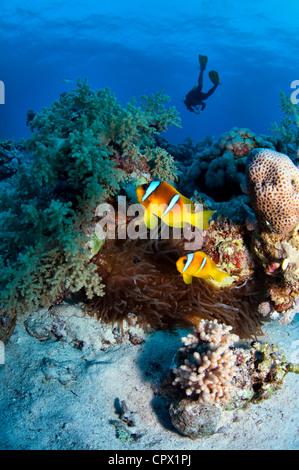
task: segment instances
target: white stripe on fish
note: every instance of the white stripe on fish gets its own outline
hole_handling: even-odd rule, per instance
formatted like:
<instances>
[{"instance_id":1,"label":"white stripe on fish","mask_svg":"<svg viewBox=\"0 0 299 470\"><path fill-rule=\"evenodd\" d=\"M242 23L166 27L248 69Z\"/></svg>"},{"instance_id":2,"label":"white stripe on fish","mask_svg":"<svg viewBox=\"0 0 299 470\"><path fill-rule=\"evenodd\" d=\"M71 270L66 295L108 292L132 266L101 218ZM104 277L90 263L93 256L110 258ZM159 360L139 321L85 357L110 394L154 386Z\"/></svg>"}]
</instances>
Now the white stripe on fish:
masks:
<instances>
[{"instance_id":1,"label":"white stripe on fish","mask_svg":"<svg viewBox=\"0 0 299 470\"><path fill-rule=\"evenodd\" d=\"M188 268L192 262L194 258L194 253L189 253L187 256L187 258L184 268L182 272L185 272Z\"/></svg>"},{"instance_id":2,"label":"white stripe on fish","mask_svg":"<svg viewBox=\"0 0 299 470\"><path fill-rule=\"evenodd\" d=\"M160 182L158 181L153 181L155 182L151 182L145 193L142 198L142 202L143 202L148 198L150 194L156 190L156 189L160 184Z\"/></svg>"},{"instance_id":3,"label":"white stripe on fish","mask_svg":"<svg viewBox=\"0 0 299 470\"><path fill-rule=\"evenodd\" d=\"M161 216L161 218L165 216L173 207L179 199L180 197L180 195L178 194L174 196L173 197L170 202L168 206L164 212Z\"/></svg>"},{"instance_id":4,"label":"white stripe on fish","mask_svg":"<svg viewBox=\"0 0 299 470\"><path fill-rule=\"evenodd\" d=\"M207 260L207 259L205 256L204 258L199 269L198 270L195 275L201 271L205 265Z\"/></svg>"}]
</instances>

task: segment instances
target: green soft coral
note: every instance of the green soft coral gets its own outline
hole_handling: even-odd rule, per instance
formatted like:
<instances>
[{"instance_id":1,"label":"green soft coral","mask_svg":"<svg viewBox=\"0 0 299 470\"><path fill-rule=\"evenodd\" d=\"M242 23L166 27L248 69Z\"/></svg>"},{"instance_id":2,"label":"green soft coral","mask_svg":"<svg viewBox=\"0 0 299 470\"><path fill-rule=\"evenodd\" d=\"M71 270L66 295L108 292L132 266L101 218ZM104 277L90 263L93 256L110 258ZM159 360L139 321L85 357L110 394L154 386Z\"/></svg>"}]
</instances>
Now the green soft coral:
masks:
<instances>
[{"instance_id":1,"label":"green soft coral","mask_svg":"<svg viewBox=\"0 0 299 470\"><path fill-rule=\"evenodd\" d=\"M0 229L1 233L0 248L0 320L4 312L20 313L41 306L48 306L59 299L66 290L74 292L84 289L89 298L94 294L103 295L104 287L92 261L92 251L87 233L97 205L117 195L125 185L135 181L136 176L146 169L153 171L146 165L149 153L155 156L156 148L155 134L165 129L170 125L178 125L178 116L172 107L168 111L163 104L165 96L159 93L147 100L143 98L140 107L133 100L124 108L109 89L93 91L86 81L78 81L77 88L69 93L65 93L47 108L43 108L29 123L33 135L25 142L27 155L18 160L18 168L0 184Z\"/></svg>"},{"instance_id":2,"label":"green soft coral","mask_svg":"<svg viewBox=\"0 0 299 470\"><path fill-rule=\"evenodd\" d=\"M165 150L158 147L152 151L148 152L147 158L149 162L149 164L153 163L153 171L152 169L153 178L158 180L167 182L171 184L175 183L178 179L177 174L178 168L173 157Z\"/></svg>"},{"instance_id":3,"label":"green soft coral","mask_svg":"<svg viewBox=\"0 0 299 470\"><path fill-rule=\"evenodd\" d=\"M299 143L299 124L298 105L294 104L288 96L282 91L280 93L280 99L281 101L279 105L284 116L278 125L276 122L272 123L271 131L276 135L281 138L283 143L295 143L298 147Z\"/></svg>"}]
</instances>

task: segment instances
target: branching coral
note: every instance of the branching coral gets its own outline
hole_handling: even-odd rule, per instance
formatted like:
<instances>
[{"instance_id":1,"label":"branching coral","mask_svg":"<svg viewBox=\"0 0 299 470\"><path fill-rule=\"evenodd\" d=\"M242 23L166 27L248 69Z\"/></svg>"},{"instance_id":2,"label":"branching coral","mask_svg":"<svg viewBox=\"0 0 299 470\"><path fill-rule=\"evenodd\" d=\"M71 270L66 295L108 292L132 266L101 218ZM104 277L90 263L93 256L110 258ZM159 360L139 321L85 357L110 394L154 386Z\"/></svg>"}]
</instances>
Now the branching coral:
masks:
<instances>
[{"instance_id":1,"label":"branching coral","mask_svg":"<svg viewBox=\"0 0 299 470\"><path fill-rule=\"evenodd\" d=\"M272 344L255 341L250 344L240 343L237 335L231 333L231 328L216 321L205 321L201 320L194 329L193 333L181 338L183 345L178 351L174 359L175 364L162 387L170 401L169 409L171 420L175 428L188 437L196 438L215 433L220 422L222 411L238 409L271 397L273 393L282 387L286 374L290 372L299 373L299 365L286 362L284 355L278 347Z\"/></svg>"},{"instance_id":2,"label":"branching coral","mask_svg":"<svg viewBox=\"0 0 299 470\"><path fill-rule=\"evenodd\" d=\"M298 373L298 365L286 362L284 355L277 346L257 341L253 341L250 345L240 343L237 335L231 333L232 328L215 321L201 320L194 329L193 333L181 339L183 345L179 350L175 358L176 365L173 369L173 385L182 392L180 396L187 395L190 399L199 403L210 404L218 403L229 409L244 406L247 401L256 402L270 397L274 391L282 386L285 375L289 372Z\"/></svg>"},{"instance_id":3,"label":"branching coral","mask_svg":"<svg viewBox=\"0 0 299 470\"><path fill-rule=\"evenodd\" d=\"M0 187L0 228L1 232L0 285L1 289L0 308L12 314L39 306L49 306L67 289L75 291L85 288L88 296L103 294L103 287L95 265L90 259L90 253L87 247L87 228L97 205L120 192L122 187L130 181L135 182L145 172L155 171L154 157L152 171L147 163L148 157L156 148L154 136L169 125L178 124L177 114L172 107L168 112L163 103L165 96L161 94L151 96L148 100L144 98L140 107L130 102L125 109L108 89L93 92L86 81L79 82L76 89L69 93L61 95L59 99L37 114L33 115L28 124L33 134L25 143L29 156L26 164L20 164L16 174L7 174L5 182Z\"/></svg>"},{"instance_id":4,"label":"branching coral","mask_svg":"<svg viewBox=\"0 0 299 470\"><path fill-rule=\"evenodd\" d=\"M176 377L172 385L178 385L185 390L186 395L196 397L196 400L201 403L216 403L220 402L225 403L231 399L235 391L232 383L232 379L236 373L236 357L230 347L240 338L236 335L230 333L232 327L220 324L216 320L212 321L206 321L202 320L197 326L193 334L190 334L182 339L184 346L181 351L186 357L184 364L173 370ZM192 356L191 360L188 358Z\"/></svg>"}]
</instances>

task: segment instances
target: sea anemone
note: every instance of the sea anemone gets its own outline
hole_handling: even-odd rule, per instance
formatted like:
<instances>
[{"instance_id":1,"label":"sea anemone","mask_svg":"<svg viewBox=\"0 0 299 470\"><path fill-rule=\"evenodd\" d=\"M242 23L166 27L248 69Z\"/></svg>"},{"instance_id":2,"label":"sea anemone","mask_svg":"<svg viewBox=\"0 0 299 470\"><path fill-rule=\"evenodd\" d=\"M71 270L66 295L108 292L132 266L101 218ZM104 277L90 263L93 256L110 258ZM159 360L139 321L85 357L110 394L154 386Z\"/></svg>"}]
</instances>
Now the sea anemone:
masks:
<instances>
[{"instance_id":1,"label":"sea anemone","mask_svg":"<svg viewBox=\"0 0 299 470\"><path fill-rule=\"evenodd\" d=\"M246 285L227 288L217 288L205 280L194 278L192 285L186 285L176 269L176 260L184 254L182 240L165 240L161 239L151 240L108 240L105 245L92 260L98 267L98 272L105 285L105 296L85 300L88 311L99 319L106 322L118 322L122 323L124 319L130 320L130 314L135 315L139 324L145 327L149 326L160 329L181 326L192 326L197 324L200 319L217 320L232 326L234 331L242 337L250 337L260 333L261 317L257 312L257 307L260 299L253 282L248 281Z\"/></svg>"}]
</instances>

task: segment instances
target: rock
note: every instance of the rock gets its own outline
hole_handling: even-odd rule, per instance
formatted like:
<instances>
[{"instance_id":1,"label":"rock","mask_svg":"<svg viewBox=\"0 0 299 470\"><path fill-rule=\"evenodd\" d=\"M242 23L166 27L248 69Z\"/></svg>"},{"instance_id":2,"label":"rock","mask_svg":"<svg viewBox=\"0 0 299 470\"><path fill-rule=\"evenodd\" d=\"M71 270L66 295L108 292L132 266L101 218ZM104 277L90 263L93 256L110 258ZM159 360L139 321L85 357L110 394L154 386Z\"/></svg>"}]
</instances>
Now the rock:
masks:
<instances>
[{"instance_id":1,"label":"rock","mask_svg":"<svg viewBox=\"0 0 299 470\"><path fill-rule=\"evenodd\" d=\"M180 433L193 439L204 437L215 433L219 424L221 417L221 411L219 407L212 405L202 404L188 398L185 398L178 402L171 404L169 409L171 420L173 425Z\"/></svg>"}]
</instances>

